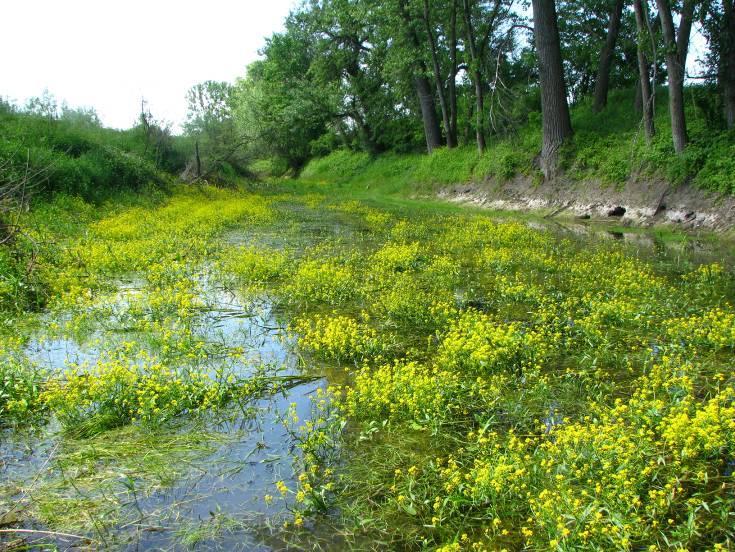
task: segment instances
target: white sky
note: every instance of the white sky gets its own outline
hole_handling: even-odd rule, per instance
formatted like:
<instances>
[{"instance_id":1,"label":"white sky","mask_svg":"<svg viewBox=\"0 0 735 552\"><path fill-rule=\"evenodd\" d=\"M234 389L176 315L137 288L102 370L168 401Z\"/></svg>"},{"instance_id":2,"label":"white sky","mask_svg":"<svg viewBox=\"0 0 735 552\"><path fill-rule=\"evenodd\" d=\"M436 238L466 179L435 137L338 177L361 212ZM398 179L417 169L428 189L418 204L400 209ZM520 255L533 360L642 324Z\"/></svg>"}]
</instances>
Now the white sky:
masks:
<instances>
[{"instance_id":1,"label":"white sky","mask_svg":"<svg viewBox=\"0 0 735 552\"><path fill-rule=\"evenodd\" d=\"M94 107L105 125L120 128L131 127L139 113L141 97L145 97L154 116L176 123L183 122L186 110L185 92L194 84L210 79L231 81L244 74L245 66L256 59L265 37L281 29L284 18L296 4L295 0L118 0L2 0L2 29L0 33L0 95L23 104L29 97L40 96L45 88L61 102L65 101L72 107Z\"/></svg>"},{"instance_id":2,"label":"white sky","mask_svg":"<svg viewBox=\"0 0 735 552\"><path fill-rule=\"evenodd\" d=\"M24 104L30 96L40 96L45 88L58 99L74 107L93 107L105 125L120 128L128 128L134 123L139 112L141 98L145 97L154 116L178 125L183 121L186 111L185 93L194 84L207 80L234 81L256 57L265 37L281 29L284 18L298 0L117 0L1 0L3 25L0 35L0 96ZM695 59L704 48L702 37L695 33L688 65L691 73L699 72Z\"/></svg>"}]
</instances>

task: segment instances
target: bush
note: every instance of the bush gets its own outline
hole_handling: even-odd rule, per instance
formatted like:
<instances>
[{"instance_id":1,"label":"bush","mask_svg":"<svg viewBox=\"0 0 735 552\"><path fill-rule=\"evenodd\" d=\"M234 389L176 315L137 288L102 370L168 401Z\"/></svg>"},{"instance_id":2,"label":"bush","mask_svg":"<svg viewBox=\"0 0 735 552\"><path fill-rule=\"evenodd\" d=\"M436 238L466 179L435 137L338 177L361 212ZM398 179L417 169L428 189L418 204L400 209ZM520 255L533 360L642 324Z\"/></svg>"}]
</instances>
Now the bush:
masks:
<instances>
[{"instance_id":1,"label":"bush","mask_svg":"<svg viewBox=\"0 0 735 552\"><path fill-rule=\"evenodd\" d=\"M138 190L151 183L162 187L166 182L166 177L156 167L152 159L142 155L144 148L130 131L118 131L62 119L51 119L18 112L2 112L0 116L0 159L9 164L8 173L22 174L27 169L43 173L34 184L35 191L48 194L61 192L84 197L88 199L101 199L113 192L127 189Z\"/></svg>"}]
</instances>

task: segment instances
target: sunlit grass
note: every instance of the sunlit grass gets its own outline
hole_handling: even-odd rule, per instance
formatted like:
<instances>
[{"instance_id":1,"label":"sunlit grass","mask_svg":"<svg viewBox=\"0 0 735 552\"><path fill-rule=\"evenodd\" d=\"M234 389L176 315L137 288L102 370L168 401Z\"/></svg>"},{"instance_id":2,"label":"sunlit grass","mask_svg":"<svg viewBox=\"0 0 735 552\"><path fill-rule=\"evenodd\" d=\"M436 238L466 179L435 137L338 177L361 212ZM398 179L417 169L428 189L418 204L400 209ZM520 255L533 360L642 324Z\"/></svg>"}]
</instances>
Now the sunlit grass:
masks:
<instances>
[{"instance_id":1,"label":"sunlit grass","mask_svg":"<svg viewBox=\"0 0 735 552\"><path fill-rule=\"evenodd\" d=\"M280 416L295 447L296 478L275 485L263 500L290 512L288 522L268 529L273 539L294 539L294 545L414 548L453 550L540 549L705 549L733 543L735 420L732 356L735 349L734 280L728 264L637 254L624 244L535 228L518 219L495 220L483 214L435 204L331 195L321 186L263 191L181 190L165 201L116 209L65 226L58 245L43 252L42 277L49 294L46 314L24 313L13 337L1 344L3 387L0 412L4 426L35 426L60 445L53 453L53 471L23 489L23 515L48 528L81 532L101 543L141 516L137 500L171 487L226 437L206 425L214 419L249 419L253 402L286 390L296 379L266 365L242 374L232 370L258 343L217 343L208 338L208 296L213 282L251 302L267 297L288 329L281 338L298 348L305 375L328 375L332 388L311 394L312 412L306 419L293 407ZM95 360L67 366L64 372L47 371L24 354L28 340L68 339L99 352ZM218 515L206 523L176 520L176 542L194 547L243 528L235 519ZM325 541L324 529L339 535Z\"/></svg>"}]
</instances>

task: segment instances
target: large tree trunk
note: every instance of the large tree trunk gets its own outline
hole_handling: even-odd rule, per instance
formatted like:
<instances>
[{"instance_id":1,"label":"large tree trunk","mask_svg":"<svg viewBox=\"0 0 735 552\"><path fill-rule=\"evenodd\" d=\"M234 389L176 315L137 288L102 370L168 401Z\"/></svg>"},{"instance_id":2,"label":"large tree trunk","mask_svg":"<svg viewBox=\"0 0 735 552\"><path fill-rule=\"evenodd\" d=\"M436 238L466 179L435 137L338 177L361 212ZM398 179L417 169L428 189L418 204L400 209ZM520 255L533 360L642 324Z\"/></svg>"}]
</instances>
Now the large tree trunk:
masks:
<instances>
[{"instance_id":1,"label":"large tree trunk","mask_svg":"<svg viewBox=\"0 0 735 552\"><path fill-rule=\"evenodd\" d=\"M634 109L636 114L641 115L643 114L643 105L641 83L640 78L636 80L635 94L634 97Z\"/></svg>"},{"instance_id":2,"label":"large tree trunk","mask_svg":"<svg viewBox=\"0 0 735 552\"><path fill-rule=\"evenodd\" d=\"M463 0L463 10L466 36L470 54L471 63L473 67L470 72L475 90L475 98L476 102L475 109L476 122L475 126L477 147L480 154L484 153L486 146L484 128L484 92L480 65L481 61L476 48L474 30L472 24L470 0Z\"/></svg>"},{"instance_id":3,"label":"large tree trunk","mask_svg":"<svg viewBox=\"0 0 735 552\"><path fill-rule=\"evenodd\" d=\"M457 117L457 108L456 77L458 72L457 51L457 4L458 0L452 0L452 5L450 15L449 40L449 47L450 69L448 84L448 88L450 120L450 130L449 135L455 145L458 144Z\"/></svg>"},{"instance_id":4,"label":"large tree trunk","mask_svg":"<svg viewBox=\"0 0 735 552\"><path fill-rule=\"evenodd\" d=\"M652 92L649 74L650 69L643 44L644 36L648 35L647 14L647 10L644 11L642 1L644 0L634 0L634 6L638 35L637 54L639 73L639 83L641 98L641 107L643 115L644 126L646 139L649 142L655 134L654 115L654 98Z\"/></svg>"},{"instance_id":5,"label":"large tree trunk","mask_svg":"<svg viewBox=\"0 0 735 552\"><path fill-rule=\"evenodd\" d=\"M728 128L735 128L735 8L733 0L723 0L723 26L720 39L721 46L720 55L720 77L723 93L723 104L725 120Z\"/></svg>"},{"instance_id":6,"label":"large tree trunk","mask_svg":"<svg viewBox=\"0 0 735 552\"><path fill-rule=\"evenodd\" d=\"M481 73L479 70L473 72L473 77L476 102L475 106L476 124L475 122L477 147L479 153L483 154L486 148L484 125L484 93Z\"/></svg>"},{"instance_id":7,"label":"large tree trunk","mask_svg":"<svg viewBox=\"0 0 735 552\"><path fill-rule=\"evenodd\" d=\"M423 17L428 41L431 54L432 64L436 90L439 100L441 111L443 124L445 131L448 149L456 146L451 130L449 115L442 76L438 58L436 42L433 29L431 23L429 0L423 0Z\"/></svg>"},{"instance_id":8,"label":"large tree trunk","mask_svg":"<svg viewBox=\"0 0 735 552\"><path fill-rule=\"evenodd\" d=\"M429 81L426 76L429 72L423 60L416 59L416 71L414 81L419 101L427 146L428 153L432 153L434 149L441 146L441 134L435 108L434 98ZM421 43L414 25L414 20L409 12L408 0L399 0L398 4L399 14L403 20L406 34L415 52L421 52Z\"/></svg>"},{"instance_id":9,"label":"large tree trunk","mask_svg":"<svg viewBox=\"0 0 735 552\"><path fill-rule=\"evenodd\" d=\"M543 139L541 157L541 168L546 178L551 178L555 175L559 148L573 134L567 100L567 93L564 79L555 5L554 0L532 0L535 41L538 53L541 97Z\"/></svg>"},{"instance_id":10,"label":"large tree trunk","mask_svg":"<svg viewBox=\"0 0 735 552\"><path fill-rule=\"evenodd\" d=\"M423 76L415 77L415 84L421 110L428 153L430 153L436 148L441 146L441 134L435 108L434 97L429 80Z\"/></svg>"},{"instance_id":11,"label":"large tree trunk","mask_svg":"<svg viewBox=\"0 0 735 552\"><path fill-rule=\"evenodd\" d=\"M682 10L678 33L678 37L674 25L669 0L656 0L665 42L665 53L668 77L669 99L669 106L674 148L677 153L683 152L687 144L688 140L684 107L684 87L685 68L692 22L694 5L693 0L685 0Z\"/></svg>"},{"instance_id":12,"label":"large tree trunk","mask_svg":"<svg viewBox=\"0 0 735 552\"><path fill-rule=\"evenodd\" d=\"M597 76L595 84L593 110L599 112L606 107L609 87L610 72L614 55L615 46L620 28L622 13L624 5L624 0L615 0L615 5L610 15L606 41L604 46L601 52Z\"/></svg>"}]
</instances>

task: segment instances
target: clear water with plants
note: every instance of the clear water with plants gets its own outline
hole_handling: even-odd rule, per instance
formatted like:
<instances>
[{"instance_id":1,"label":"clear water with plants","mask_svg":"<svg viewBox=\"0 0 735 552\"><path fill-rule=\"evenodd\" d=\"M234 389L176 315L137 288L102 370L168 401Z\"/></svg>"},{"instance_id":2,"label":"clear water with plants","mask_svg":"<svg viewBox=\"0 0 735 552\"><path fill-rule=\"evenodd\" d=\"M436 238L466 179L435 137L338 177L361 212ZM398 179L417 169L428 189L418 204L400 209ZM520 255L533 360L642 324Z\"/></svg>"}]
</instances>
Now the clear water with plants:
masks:
<instances>
[{"instance_id":1,"label":"clear water with plants","mask_svg":"<svg viewBox=\"0 0 735 552\"><path fill-rule=\"evenodd\" d=\"M715 550L735 547L735 377L735 281L726 243L706 242L700 251L691 238L664 241L655 235L492 215L433 203L330 193L325 186L297 183L251 189L178 188L169 196L139 196L99 207L60 194L23 215L23 239L32 240L39 310L22 301L33 295L7 279L0 288L3 324L0 330L0 545L12 549L198 549L613 550Z\"/></svg>"}]
</instances>

